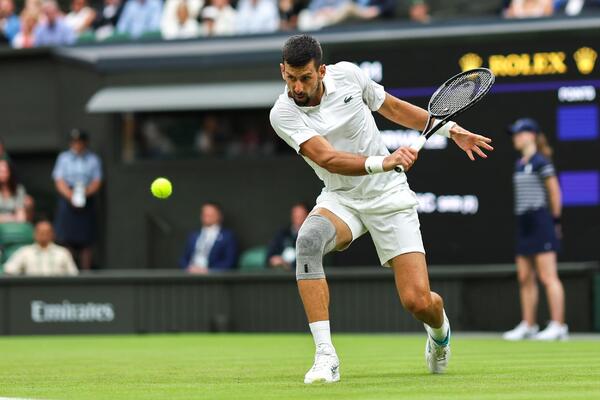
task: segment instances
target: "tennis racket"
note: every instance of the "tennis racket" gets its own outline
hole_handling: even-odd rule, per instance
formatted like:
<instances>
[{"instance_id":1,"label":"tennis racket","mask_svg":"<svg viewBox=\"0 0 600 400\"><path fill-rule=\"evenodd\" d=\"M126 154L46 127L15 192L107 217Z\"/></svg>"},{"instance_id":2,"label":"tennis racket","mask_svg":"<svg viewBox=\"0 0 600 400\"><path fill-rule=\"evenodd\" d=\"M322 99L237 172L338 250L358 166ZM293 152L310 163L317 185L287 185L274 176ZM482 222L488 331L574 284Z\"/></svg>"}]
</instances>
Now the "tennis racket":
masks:
<instances>
[{"instance_id":1,"label":"tennis racket","mask_svg":"<svg viewBox=\"0 0 600 400\"><path fill-rule=\"evenodd\" d=\"M491 70L484 68L476 68L458 74L452 77L442 84L434 93L430 99L428 106L428 110L429 116L424 130L415 142L409 146L418 151L423 147L428 138L449 122L453 118L467 110L482 99L489 91L495 81L495 77ZM395 171L400 172L404 171L403 166L395 166ZM437 124L433 124L434 120L439 121Z\"/></svg>"}]
</instances>

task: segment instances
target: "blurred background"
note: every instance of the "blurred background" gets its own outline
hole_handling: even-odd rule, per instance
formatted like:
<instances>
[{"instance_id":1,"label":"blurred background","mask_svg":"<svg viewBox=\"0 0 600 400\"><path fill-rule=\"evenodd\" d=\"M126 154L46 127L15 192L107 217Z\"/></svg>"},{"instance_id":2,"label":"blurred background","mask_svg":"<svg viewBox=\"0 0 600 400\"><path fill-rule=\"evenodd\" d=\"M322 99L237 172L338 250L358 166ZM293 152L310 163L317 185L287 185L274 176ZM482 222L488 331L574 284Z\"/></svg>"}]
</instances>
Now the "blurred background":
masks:
<instances>
[{"instance_id":1,"label":"blurred background","mask_svg":"<svg viewBox=\"0 0 600 400\"><path fill-rule=\"evenodd\" d=\"M498 78L490 96L457 120L462 126L493 138L495 150L488 160L473 163L441 135L428 142L408 180L420 199L419 211L433 287L445 296L448 310L461 330L501 330L519 322L518 290L514 264L513 168L517 156L506 128L519 117L535 118L555 151L553 159L563 194L563 240L559 268L567 294L567 320L573 331L600 331L600 170L599 103L600 1L590 0L390 0L237 0L186 0L26 1L0 0L0 84L1 136L0 186L6 205L0 227L3 264L21 247L39 240L35 222L48 220L47 232L72 251L76 267L42 275L74 275L78 277L3 277L0 281L0 333L219 331L303 331L305 320L295 288L293 265L294 234L323 186L310 168L276 136L269 124L268 111L284 88L279 71L281 45L289 35L299 32L313 33L322 43L326 63L353 61L391 94L424 107L437 85L460 71L481 66L491 68ZM390 273L377 266L375 250L367 234L345 251L326 257L332 292L332 324L345 331L419 330L419 325L401 312ZM226 230L225 244L210 254L208 270L189 270L200 228L214 220ZM375 117L390 151L409 143L418 133ZM157 200L148 193L151 181L161 175L173 181L174 193L168 200ZM73 208L64 199L75 199L77 190L84 192L82 205ZM539 318L548 318L543 300ZM71 154L87 154L76 161Z\"/></svg>"}]
</instances>

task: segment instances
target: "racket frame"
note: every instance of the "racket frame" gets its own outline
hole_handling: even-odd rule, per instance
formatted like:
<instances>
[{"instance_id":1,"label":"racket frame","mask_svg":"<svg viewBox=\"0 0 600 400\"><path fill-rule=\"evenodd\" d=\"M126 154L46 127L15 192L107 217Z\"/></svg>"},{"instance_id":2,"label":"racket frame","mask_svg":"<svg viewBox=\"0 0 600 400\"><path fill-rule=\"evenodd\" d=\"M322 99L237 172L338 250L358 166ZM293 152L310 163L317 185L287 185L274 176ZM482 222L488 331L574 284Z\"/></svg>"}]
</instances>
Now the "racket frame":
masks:
<instances>
[{"instance_id":1,"label":"racket frame","mask_svg":"<svg viewBox=\"0 0 600 400\"><path fill-rule=\"evenodd\" d=\"M453 118L466 111L477 103L489 92L495 81L495 76L492 71L486 68L475 68L455 75L443 83L434 93L430 98L428 106L428 120L421 134L410 147L418 151L420 151L429 137L430 137L445 125ZM452 113L446 115L442 114L433 115L430 110L431 108L431 102L441 90L451 82L464 75L478 71L487 71L491 76L491 82L485 91L483 91L462 108ZM404 168L400 165L393 168L398 173L404 172ZM440 122L434 125L434 119Z\"/></svg>"}]
</instances>

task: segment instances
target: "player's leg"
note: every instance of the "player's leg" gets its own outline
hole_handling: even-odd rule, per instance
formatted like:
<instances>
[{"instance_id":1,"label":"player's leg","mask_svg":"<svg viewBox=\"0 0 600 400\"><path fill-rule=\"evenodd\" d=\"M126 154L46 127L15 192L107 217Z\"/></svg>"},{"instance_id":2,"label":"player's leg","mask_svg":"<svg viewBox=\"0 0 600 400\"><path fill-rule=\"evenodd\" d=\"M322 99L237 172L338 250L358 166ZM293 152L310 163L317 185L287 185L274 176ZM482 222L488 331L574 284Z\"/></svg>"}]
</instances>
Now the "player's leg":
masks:
<instances>
[{"instance_id":1,"label":"player's leg","mask_svg":"<svg viewBox=\"0 0 600 400\"><path fill-rule=\"evenodd\" d=\"M507 340L520 340L533 337L539 331L539 327L536 322L536 318L538 301L538 288L533 258L529 256L518 255L515 260L517 267L517 273L519 286L522 321L514 328L504 333L503 338Z\"/></svg>"},{"instance_id":2,"label":"player's leg","mask_svg":"<svg viewBox=\"0 0 600 400\"><path fill-rule=\"evenodd\" d=\"M329 292L322 266L322 256L335 249L341 249L347 246L352 240L352 232L345 222L329 210L322 208L316 208L307 219L312 219L309 223L305 223L300 230L297 243L297 281L300 294L309 323L325 320L329 320Z\"/></svg>"},{"instance_id":3,"label":"player's leg","mask_svg":"<svg viewBox=\"0 0 600 400\"><path fill-rule=\"evenodd\" d=\"M438 294L430 290L427 268L424 253L418 252L409 252L392 258L389 262L393 269L397 289L402 305L417 319L424 323L428 335L425 352L425 357L429 370L433 373L443 373L447 367L450 355L450 325L443 308L443 300Z\"/></svg>"},{"instance_id":4,"label":"player's leg","mask_svg":"<svg viewBox=\"0 0 600 400\"><path fill-rule=\"evenodd\" d=\"M539 278L545 288L546 293L551 316L551 321L546 329L538 334L535 338L541 340L547 340L566 339L568 335L568 328L564 321L564 289L557 272L556 253L552 251L541 253L535 255L535 262Z\"/></svg>"},{"instance_id":5,"label":"player's leg","mask_svg":"<svg viewBox=\"0 0 600 400\"><path fill-rule=\"evenodd\" d=\"M424 253L412 252L393 257L389 262L393 269L396 286L403 307L413 315L417 319L432 327L437 328L441 327L443 323L443 302L441 297L437 293L431 292L429 282L427 268Z\"/></svg>"},{"instance_id":6,"label":"player's leg","mask_svg":"<svg viewBox=\"0 0 600 400\"><path fill-rule=\"evenodd\" d=\"M345 222L331 211L323 208L317 208L312 212L299 231L296 246L297 257L296 261L297 271L296 271L298 287L315 344L316 350L314 366L307 372L304 383L312 383L318 381L332 382L339 380L339 362L332 343L329 322L329 292L322 264L324 255L333 250L346 247L352 240L352 232Z\"/></svg>"},{"instance_id":7,"label":"player's leg","mask_svg":"<svg viewBox=\"0 0 600 400\"><path fill-rule=\"evenodd\" d=\"M517 271L520 294L520 298L522 315L522 320L524 321L530 326L536 325L536 319L538 300L538 287L536 279L536 275L532 258L527 256L517 256L516 259Z\"/></svg>"}]
</instances>

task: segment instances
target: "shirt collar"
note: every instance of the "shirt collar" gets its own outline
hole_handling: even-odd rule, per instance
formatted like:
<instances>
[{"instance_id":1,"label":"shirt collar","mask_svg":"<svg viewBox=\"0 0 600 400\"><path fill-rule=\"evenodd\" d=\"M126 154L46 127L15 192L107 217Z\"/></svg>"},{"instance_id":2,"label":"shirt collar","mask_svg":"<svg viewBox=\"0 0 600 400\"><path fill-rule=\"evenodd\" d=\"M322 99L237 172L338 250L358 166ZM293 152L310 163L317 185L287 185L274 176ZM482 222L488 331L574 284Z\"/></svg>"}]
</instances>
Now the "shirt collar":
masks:
<instances>
[{"instance_id":1,"label":"shirt collar","mask_svg":"<svg viewBox=\"0 0 600 400\"><path fill-rule=\"evenodd\" d=\"M69 153L74 157L78 157L85 158L87 155L89 151L90 150L86 149L81 153L79 154L75 152L71 149L68 149Z\"/></svg>"},{"instance_id":2,"label":"shirt collar","mask_svg":"<svg viewBox=\"0 0 600 400\"><path fill-rule=\"evenodd\" d=\"M52 250L54 246L54 243L50 243L47 247L44 248L39 245L38 243L35 243L33 244L36 249L36 250L44 252L45 251Z\"/></svg>"}]
</instances>

